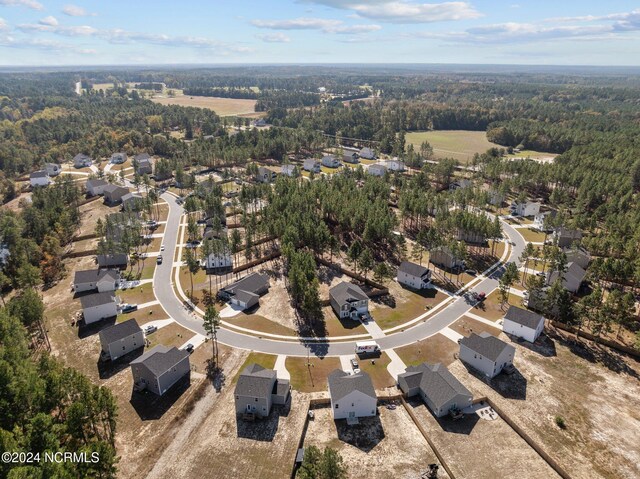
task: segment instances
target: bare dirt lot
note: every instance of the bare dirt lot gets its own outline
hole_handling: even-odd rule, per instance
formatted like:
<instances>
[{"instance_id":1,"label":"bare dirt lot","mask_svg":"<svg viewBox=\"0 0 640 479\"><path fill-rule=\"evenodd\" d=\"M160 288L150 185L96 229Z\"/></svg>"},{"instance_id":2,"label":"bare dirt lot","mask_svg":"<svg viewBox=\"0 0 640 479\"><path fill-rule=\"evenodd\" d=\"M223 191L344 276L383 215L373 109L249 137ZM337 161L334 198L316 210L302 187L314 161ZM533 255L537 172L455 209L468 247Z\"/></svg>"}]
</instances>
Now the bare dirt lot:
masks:
<instances>
[{"instance_id":1,"label":"bare dirt lot","mask_svg":"<svg viewBox=\"0 0 640 479\"><path fill-rule=\"evenodd\" d=\"M348 478L416 478L427 469L429 463L438 463L437 459L428 444L403 407L397 407L394 411L379 406L379 416L360 419L360 424L348 427L345 420L335 422L332 417L330 407L315 409L315 419L309 423L304 442L304 446L314 445L322 449L329 446L338 450L348 468ZM439 478L449 477L441 466Z\"/></svg>"},{"instance_id":2,"label":"bare dirt lot","mask_svg":"<svg viewBox=\"0 0 640 479\"><path fill-rule=\"evenodd\" d=\"M438 362L443 364L448 365L455 360L454 353L458 352L459 346L453 341L441 334L437 334L426 339L401 348L396 349L397 353L404 362L408 365L417 365L426 362L433 364Z\"/></svg>"},{"instance_id":3,"label":"bare dirt lot","mask_svg":"<svg viewBox=\"0 0 640 479\"><path fill-rule=\"evenodd\" d=\"M575 343L543 336L533 346L526 343L510 342L516 347L515 364L517 372L510 376L502 375L488 381L469 371L457 360L449 368L476 396L488 396L575 479L606 478L636 478L640 476L640 367L638 363L587 342ZM565 429L558 427L555 421L556 416L562 417L566 425ZM501 338L509 341L504 334Z\"/></svg>"},{"instance_id":4,"label":"bare dirt lot","mask_svg":"<svg viewBox=\"0 0 640 479\"><path fill-rule=\"evenodd\" d=\"M151 101L164 105L176 105L188 107L196 107L209 109L214 111L220 116L234 116L238 115L247 116L260 116L260 114L256 114L255 109L256 100L248 99L238 99L211 97L179 95L174 97L154 96Z\"/></svg>"}]
</instances>

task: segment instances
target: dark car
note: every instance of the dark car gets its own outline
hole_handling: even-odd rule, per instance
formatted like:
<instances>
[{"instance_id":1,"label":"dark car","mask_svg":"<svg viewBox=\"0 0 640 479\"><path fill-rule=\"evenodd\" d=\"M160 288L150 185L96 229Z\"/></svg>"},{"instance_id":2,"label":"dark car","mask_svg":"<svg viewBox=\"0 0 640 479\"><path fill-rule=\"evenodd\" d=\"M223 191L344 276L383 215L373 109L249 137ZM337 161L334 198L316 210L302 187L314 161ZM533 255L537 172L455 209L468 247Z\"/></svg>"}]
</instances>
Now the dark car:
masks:
<instances>
[{"instance_id":1,"label":"dark car","mask_svg":"<svg viewBox=\"0 0 640 479\"><path fill-rule=\"evenodd\" d=\"M163 260L162 255L159 255L157 258L156 262L158 265L162 264Z\"/></svg>"},{"instance_id":2,"label":"dark car","mask_svg":"<svg viewBox=\"0 0 640 479\"><path fill-rule=\"evenodd\" d=\"M183 349L188 352L189 352L189 354L193 353L194 349L194 345L190 343Z\"/></svg>"},{"instance_id":3,"label":"dark car","mask_svg":"<svg viewBox=\"0 0 640 479\"><path fill-rule=\"evenodd\" d=\"M122 307L122 313L129 313L135 311L137 311L138 307L137 304L127 304Z\"/></svg>"}]
</instances>

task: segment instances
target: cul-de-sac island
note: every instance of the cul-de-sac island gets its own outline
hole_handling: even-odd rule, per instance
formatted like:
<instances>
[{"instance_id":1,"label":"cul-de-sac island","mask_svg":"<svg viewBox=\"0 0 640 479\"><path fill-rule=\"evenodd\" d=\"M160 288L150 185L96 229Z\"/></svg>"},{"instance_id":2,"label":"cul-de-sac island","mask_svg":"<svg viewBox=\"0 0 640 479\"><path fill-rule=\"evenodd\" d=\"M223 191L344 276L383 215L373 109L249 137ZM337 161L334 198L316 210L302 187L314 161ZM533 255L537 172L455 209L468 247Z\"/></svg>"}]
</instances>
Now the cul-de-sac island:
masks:
<instances>
[{"instance_id":1,"label":"cul-de-sac island","mask_svg":"<svg viewBox=\"0 0 640 479\"><path fill-rule=\"evenodd\" d=\"M635 68L328 64L311 65L12 68L0 71L0 453L0 477L11 478L402 478L630 479L640 477L640 74ZM87 453L61 461L30 460L28 454Z\"/></svg>"}]
</instances>

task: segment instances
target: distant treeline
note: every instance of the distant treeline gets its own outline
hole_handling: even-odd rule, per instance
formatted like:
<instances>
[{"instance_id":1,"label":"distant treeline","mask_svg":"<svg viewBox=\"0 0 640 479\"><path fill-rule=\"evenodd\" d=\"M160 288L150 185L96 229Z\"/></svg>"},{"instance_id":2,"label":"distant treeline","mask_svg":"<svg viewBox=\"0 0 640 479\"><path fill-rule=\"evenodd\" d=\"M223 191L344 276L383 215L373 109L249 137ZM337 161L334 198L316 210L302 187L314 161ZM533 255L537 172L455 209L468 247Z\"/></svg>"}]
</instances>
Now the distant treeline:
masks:
<instances>
[{"instance_id":1,"label":"distant treeline","mask_svg":"<svg viewBox=\"0 0 640 479\"><path fill-rule=\"evenodd\" d=\"M190 96L203 96L227 98L242 99L257 99L259 95L258 93L250 89L240 88L227 88L205 87L191 87L183 89L183 94Z\"/></svg>"}]
</instances>

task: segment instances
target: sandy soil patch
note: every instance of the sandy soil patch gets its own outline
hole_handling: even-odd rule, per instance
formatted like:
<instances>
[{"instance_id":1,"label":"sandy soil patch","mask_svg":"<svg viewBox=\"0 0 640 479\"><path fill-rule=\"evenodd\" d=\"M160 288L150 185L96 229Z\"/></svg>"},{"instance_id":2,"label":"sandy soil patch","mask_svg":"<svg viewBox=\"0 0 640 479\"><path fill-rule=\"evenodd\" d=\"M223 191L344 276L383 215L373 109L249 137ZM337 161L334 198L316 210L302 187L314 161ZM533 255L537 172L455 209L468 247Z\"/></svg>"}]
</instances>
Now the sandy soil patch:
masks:
<instances>
[{"instance_id":1,"label":"sandy soil patch","mask_svg":"<svg viewBox=\"0 0 640 479\"><path fill-rule=\"evenodd\" d=\"M226 116L245 115L250 116L256 113L255 108L256 100L248 99L237 99L212 97L179 95L174 97L168 97L156 96L152 98L152 101L164 105L176 105L188 107L196 107L209 109L214 111L220 116Z\"/></svg>"}]
</instances>

